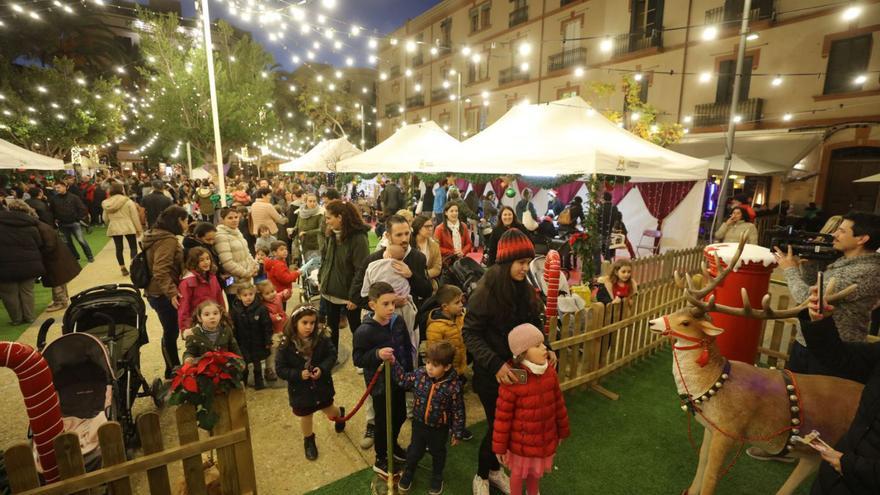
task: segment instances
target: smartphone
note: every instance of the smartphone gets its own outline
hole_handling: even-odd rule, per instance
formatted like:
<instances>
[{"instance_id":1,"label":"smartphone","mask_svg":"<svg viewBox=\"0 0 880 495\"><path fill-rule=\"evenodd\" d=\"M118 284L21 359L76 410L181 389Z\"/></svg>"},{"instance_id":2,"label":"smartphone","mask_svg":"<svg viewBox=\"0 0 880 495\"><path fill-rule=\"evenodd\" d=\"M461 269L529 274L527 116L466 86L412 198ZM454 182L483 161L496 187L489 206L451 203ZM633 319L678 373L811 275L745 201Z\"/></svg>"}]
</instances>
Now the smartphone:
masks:
<instances>
[{"instance_id":1,"label":"smartphone","mask_svg":"<svg viewBox=\"0 0 880 495\"><path fill-rule=\"evenodd\" d=\"M525 384L527 382L528 374L526 370L520 369L515 369L517 368L511 370L517 377L517 383L521 384Z\"/></svg>"},{"instance_id":2,"label":"smartphone","mask_svg":"<svg viewBox=\"0 0 880 495\"><path fill-rule=\"evenodd\" d=\"M225 279L224 283L225 287L227 287L231 286L234 282L235 281L234 277L229 277Z\"/></svg>"},{"instance_id":3,"label":"smartphone","mask_svg":"<svg viewBox=\"0 0 880 495\"><path fill-rule=\"evenodd\" d=\"M817 274L818 300L818 309L819 314L824 314L825 299L824 290L825 292L824 276L824 272L820 270Z\"/></svg>"}]
</instances>

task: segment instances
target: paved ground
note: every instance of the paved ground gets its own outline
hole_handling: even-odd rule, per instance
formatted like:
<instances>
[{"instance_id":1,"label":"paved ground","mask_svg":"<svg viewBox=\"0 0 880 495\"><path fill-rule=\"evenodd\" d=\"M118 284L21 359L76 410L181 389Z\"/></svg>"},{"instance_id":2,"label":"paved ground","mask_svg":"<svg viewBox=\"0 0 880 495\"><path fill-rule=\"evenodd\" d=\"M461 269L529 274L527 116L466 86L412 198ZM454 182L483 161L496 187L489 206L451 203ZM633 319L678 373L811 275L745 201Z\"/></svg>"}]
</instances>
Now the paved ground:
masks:
<instances>
[{"instance_id":1,"label":"paved ground","mask_svg":"<svg viewBox=\"0 0 880 495\"><path fill-rule=\"evenodd\" d=\"M301 494L320 487L370 466L373 460L372 451L363 451L358 445L364 430L365 416L362 411L351 421L345 433L338 435L333 431L332 424L321 417L315 417L315 427L320 455L318 461L310 462L305 459L298 422L289 409L285 383L279 381L272 388L261 391L246 390L252 430L256 471L261 492L268 494ZM0 430L0 451L16 443L26 441L27 423L26 413L15 376L7 369L0 369L0 416L5 424ZM111 242L96 257L96 262L88 265L69 288L71 295L95 285L129 282L119 273ZM154 312L148 307L147 327L151 342L142 348L143 374L150 380L161 375L163 367L160 349L161 328ZM356 374L349 359L334 375L339 404L352 406L364 391L363 377ZM177 433L171 408L160 411L166 445L176 444ZM60 320L62 313L44 314L21 335L19 341L34 345L40 324L49 316L54 316ZM475 395L469 393L468 410L469 423L483 420L484 416ZM150 399L140 399L135 406L135 414L156 410ZM350 353L352 333L344 330L342 336L345 352ZM179 481L181 471L178 465L172 468L172 483ZM50 340L60 334L60 322L51 327ZM146 493L145 478L141 477L136 493ZM406 430L400 437L407 440L410 434Z\"/></svg>"}]
</instances>

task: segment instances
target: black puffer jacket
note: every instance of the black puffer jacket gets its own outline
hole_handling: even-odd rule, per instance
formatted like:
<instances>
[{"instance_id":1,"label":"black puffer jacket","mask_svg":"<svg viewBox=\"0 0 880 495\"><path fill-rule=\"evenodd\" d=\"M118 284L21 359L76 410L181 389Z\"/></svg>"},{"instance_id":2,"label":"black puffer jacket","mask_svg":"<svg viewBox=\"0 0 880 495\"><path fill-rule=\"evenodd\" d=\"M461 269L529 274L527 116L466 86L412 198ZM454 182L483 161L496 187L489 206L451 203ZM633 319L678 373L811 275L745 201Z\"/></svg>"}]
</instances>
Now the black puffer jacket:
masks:
<instances>
[{"instance_id":1,"label":"black puffer jacket","mask_svg":"<svg viewBox=\"0 0 880 495\"><path fill-rule=\"evenodd\" d=\"M811 495L880 494L880 343L869 344L842 342L832 317L814 322L805 321L802 317L801 327L809 349L823 364L840 372L840 376L865 384L856 415L849 429L834 448L843 453L841 460L842 475L838 473L826 462L822 462L818 476L812 487Z\"/></svg>"},{"instance_id":2,"label":"black puffer jacket","mask_svg":"<svg viewBox=\"0 0 880 495\"><path fill-rule=\"evenodd\" d=\"M46 200L34 198L33 197L26 200L25 201L29 206L35 210L38 216L41 221L53 226L55 225L55 218L51 210L50 206Z\"/></svg>"},{"instance_id":3,"label":"black puffer jacket","mask_svg":"<svg viewBox=\"0 0 880 495\"><path fill-rule=\"evenodd\" d=\"M76 223L87 216L88 212L80 197L69 191L62 195L57 194L52 197L50 201L51 209L55 219L58 223L63 225Z\"/></svg>"},{"instance_id":4,"label":"black puffer jacket","mask_svg":"<svg viewBox=\"0 0 880 495\"><path fill-rule=\"evenodd\" d=\"M310 359L296 349L295 345L285 342L279 347L276 359L276 372L278 376L288 382L288 392L290 407L297 409L307 409L331 403L335 395L335 391L331 373L337 359L337 351L328 335L322 335L318 339ZM302 375L302 370L316 368L321 369L321 376L316 380L303 380Z\"/></svg>"},{"instance_id":5,"label":"black puffer jacket","mask_svg":"<svg viewBox=\"0 0 880 495\"><path fill-rule=\"evenodd\" d=\"M246 362L251 362L261 360L269 357L269 350L273 330L270 316L266 307L256 300L246 308L237 297L232 304L231 315L234 325L234 335Z\"/></svg>"},{"instance_id":6,"label":"black puffer jacket","mask_svg":"<svg viewBox=\"0 0 880 495\"><path fill-rule=\"evenodd\" d=\"M17 282L42 276L45 272L41 251L45 246L38 228L39 220L23 212L17 211L0 211L0 282Z\"/></svg>"}]
</instances>

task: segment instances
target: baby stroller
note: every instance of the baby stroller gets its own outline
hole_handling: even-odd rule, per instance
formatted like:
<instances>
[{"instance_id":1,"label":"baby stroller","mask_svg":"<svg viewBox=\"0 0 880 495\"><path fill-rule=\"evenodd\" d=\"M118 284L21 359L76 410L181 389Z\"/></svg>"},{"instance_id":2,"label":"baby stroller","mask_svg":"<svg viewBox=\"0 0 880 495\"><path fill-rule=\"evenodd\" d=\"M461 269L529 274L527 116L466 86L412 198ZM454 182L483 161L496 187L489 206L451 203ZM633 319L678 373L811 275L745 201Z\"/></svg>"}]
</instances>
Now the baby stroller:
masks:
<instances>
[{"instance_id":1,"label":"baby stroller","mask_svg":"<svg viewBox=\"0 0 880 495\"><path fill-rule=\"evenodd\" d=\"M476 287L478 282L485 272L486 268L475 260L467 256L463 256L448 264L443 264L446 266L441 274L441 279L444 284L451 284L460 288L464 294L465 302Z\"/></svg>"},{"instance_id":2,"label":"baby stroller","mask_svg":"<svg viewBox=\"0 0 880 495\"><path fill-rule=\"evenodd\" d=\"M293 242L296 244L299 255L298 263L300 267L300 275L297 283L299 284L301 301L305 304L308 303L315 305L320 297L318 278L318 272L321 265L321 258L319 254L313 254L306 260L306 254L301 248L300 240L297 236Z\"/></svg>"},{"instance_id":3,"label":"baby stroller","mask_svg":"<svg viewBox=\"0 0 880 495\"><path fill-rule=\"evenodd\" d=\"M156 406L161 407L161 380L157 378L150 385L140 371L140 347L148 342L146 327L146 311L144 302L136 288L129 284L110 284L87 289L71 298L71 304L65 312L62 323L62 337L46 347L46 336L55 319L47 319L41 327L37 339L38 351L59 345L77 345L88 351L88 344L78 344L87 341L83 338L67 339L69 335L86 334L93 338L87 342L102 344L103 352L109 359L109 379L106 383L111 386L111 417L121 423L126 444L131 449L140 444L132 413L133 402L140 397L152 397ZM59 363L64 366L81 364L75 350L57 351L62 359ZM60 396L62 393L63 377L53 371L54 380ZM93 355L97 355L97 351L89 351ZM66 347L54 347L62 350Z\"/></svg>"}]
</instances>

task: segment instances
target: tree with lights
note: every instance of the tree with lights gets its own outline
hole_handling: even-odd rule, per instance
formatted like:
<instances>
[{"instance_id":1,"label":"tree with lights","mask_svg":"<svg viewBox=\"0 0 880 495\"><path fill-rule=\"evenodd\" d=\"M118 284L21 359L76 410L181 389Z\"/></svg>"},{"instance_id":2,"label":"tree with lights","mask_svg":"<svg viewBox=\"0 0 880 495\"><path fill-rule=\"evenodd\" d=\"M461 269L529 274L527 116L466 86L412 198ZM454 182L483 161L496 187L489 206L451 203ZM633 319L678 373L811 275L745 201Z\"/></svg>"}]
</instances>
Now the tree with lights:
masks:
<instances>
[{"instance_id":1,"label":"tree with lights","mask_svg":"<svg viewBox=\"0 0 880 495\"><path fill-rule=\"evenodd\" d=\"M310 80L303 78L293 78L294 83L297 88L295 100L300 114L311 122L307 131L318 137L329 134L333 137L348 137L355 127L359 128L360 124L357 118L360 114L360 107L355 105L360 103L360 99L345 91L340 88L335 87L335 83L323 80L324 76L317 76L323 78L320 82L317 77ZM324 131L329 128L329 132Z\"/></svg>"},{"instance_id":2,"label":"tree with lights","mask_svg":"<svg viewBox=\"0 0 880 495\"><path fill-rule=\"evenodd\" d=\"M142 22L141 50L146 66L138 70L145 81L142 91L143 103L138 113L139 123L145 130L145 135L159 135L157 147L148 150L151 154L170 152L181 141L190 141L194 153L208 161L214 161L214 140L210 106L206 56L200 31L181 26L174 14L160 15L143 12L139 15ZM277 120L273 105L274 86L272 70L275 66L273 57L248 36L235 31L229 24L219 20L213 31L214 62L223 149L235 149L263 141L269 130L276 126Z\"/></svg>"},{"instance_id":3,"label":"tree with lights","mask_svg":"<svg viewBox=\"0 0 880 495\"><path fill-rule=\"evenodd\" d=\"M99 78L90 80L74 68L74 62L66 58L55 58L48 67L14 65L0 56L0 137L37 152L62 159L76 145L101 144L123 134L123 92L117 88L119 80L115 78Z\"/></svg>"}]
</instances>

